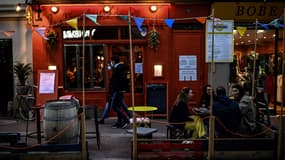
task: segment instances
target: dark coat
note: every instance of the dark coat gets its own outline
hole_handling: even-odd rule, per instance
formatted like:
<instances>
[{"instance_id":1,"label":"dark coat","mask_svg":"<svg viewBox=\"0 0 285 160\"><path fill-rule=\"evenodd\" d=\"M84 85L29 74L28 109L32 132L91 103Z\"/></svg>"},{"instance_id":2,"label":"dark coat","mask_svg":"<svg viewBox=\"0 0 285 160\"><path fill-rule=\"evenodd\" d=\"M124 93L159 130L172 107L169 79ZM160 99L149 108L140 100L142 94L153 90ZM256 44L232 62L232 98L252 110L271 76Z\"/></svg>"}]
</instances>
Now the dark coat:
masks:
<instances>
[{"instance_id":1,"label":"dark coat","mask_svg":"<svg viewBox=\"0 0 285 160\"><path fill-rule=\"evenodd\" d=\"M110 89L111 93L113 92L128 91L129 87L128 82L129 84L129 81L127 77L128 70L128 66L124 64L118 64L112 71L112 75L110 79Z\"/></svg>"},{"instance_id":2,"label":"dark coat","mask_svg":"<svg viewBox=\"0 0 285 160\"><path fill-rule=\"evenodd\" d=\"M187 104L184 102L180 101L177 105L174 106L172 110L170 115L169 122L176 123L183 123L187 121L189 121L190 112L189 112ZM184 127L184 124L173 124L176 126L181 129L185 128Z\"/></svg>"},{"instance_id":3,"label":"dark coat","mask_svg":"<svg viewBox=\"0 0 285 160\"><path fill-rule=\"evenodd\" d=\"M220 121L222 124L219 124L219 120L218 123L216 125L218 130L223 130L223 129L222 125L223 125L228 129L231 131L235 131L239 130L240 123L241 119L241 113L239 109L238 103L236 101L232 100L225 96L217 96L213 104L213 115L217 117Z\"/></svg>"}]
</instances>

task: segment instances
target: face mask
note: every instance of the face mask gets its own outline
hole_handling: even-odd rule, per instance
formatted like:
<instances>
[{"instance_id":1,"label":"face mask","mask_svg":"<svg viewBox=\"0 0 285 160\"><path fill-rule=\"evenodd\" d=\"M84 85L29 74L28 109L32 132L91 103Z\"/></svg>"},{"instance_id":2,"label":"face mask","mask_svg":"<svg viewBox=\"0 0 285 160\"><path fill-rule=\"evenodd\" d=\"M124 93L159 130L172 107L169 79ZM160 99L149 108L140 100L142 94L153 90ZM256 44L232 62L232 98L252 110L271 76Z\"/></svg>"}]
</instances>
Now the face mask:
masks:
<instances>
[{"instance_id":1,"label":"face mask","mask_svg":"<svg viewBox=\"0 0 285 160\"><path fill-rule=\"evenodd\" d=\"M111 65L108 65L107 68L109 70L113 69L112 68Z\"/></svg>"}]
</instances>

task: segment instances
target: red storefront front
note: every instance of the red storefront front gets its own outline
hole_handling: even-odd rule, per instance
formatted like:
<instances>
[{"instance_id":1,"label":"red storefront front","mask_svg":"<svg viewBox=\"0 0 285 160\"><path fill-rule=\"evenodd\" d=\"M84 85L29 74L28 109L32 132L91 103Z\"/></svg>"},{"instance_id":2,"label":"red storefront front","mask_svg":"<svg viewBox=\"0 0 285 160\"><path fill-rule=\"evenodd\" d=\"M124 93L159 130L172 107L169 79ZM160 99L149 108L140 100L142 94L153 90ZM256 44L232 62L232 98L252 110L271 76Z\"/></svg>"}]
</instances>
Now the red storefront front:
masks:
<instances>
[{"instance_id":1,"label":"red storefront front","mask_svg":"<svg viewBox=\"0 0 285 160\"><path fill-rule=\"evenodd\" d=\"M109 86L108 81L112 72L108 70L108 64L112 55L118 54L123 62L129 65L133 62L134 74L129 73L130 85L131 86L131 77L133 74L134 82L134 105L146 105L152 103L162 104L159 108L158 114L165 117L168 113L168 110L172 105L180 89L185 86L189 86L193 89L194 97L193 103L197 103L201 94L202 86L208 82L208 66L205 62L205 24L198 20L205 19L210 13L210 4L204 4L195 3L193 4L157 4L157 11L153 12L149 8L152 4L108 4L110 7L110 12L104 12L103 8L107 5L99 4L58 4L54 5L48 4L40 4L41 12L33 12L35 18L40 16L41 20L34 19L32 36L33 54L34 84L38 84L37 71L46 69L51 65L56 66L58 73L59 96L64 95L75 95L82 103L82 74L84 77L85 104L90 105L95 105L102 109L106 101ZM193 60L196 65L192 71L194 77L187 77L189 70L183 73L182 64L186 58L186 63ZM132 94L131 89L125 95L126 102L130 107L132 104ZM131 33L132 49L130 43L128 16L129 12L131 21ZM138 31L138 23L134 21L143 17L142 30ZM162 67L161 75L155 75L154 66ZM38 34L37 28L46 28L45 35ZM57 33L55 39L45 40L44 36L51 37L53 33ZM158 33L159 37L149 37L150 32L155 31ZM173 27L168 26L165 19L174 21ZM51 10L52 6L58 6L58 11L54 13ZM158 38L159 42L157 45L154 39L151 43L149 38ZM130 50L132 50L132 62L130 55ZM85 38L83 43L83 29ZM84 68L82 61L84 57Z\"/></svg>"}]
</instances>

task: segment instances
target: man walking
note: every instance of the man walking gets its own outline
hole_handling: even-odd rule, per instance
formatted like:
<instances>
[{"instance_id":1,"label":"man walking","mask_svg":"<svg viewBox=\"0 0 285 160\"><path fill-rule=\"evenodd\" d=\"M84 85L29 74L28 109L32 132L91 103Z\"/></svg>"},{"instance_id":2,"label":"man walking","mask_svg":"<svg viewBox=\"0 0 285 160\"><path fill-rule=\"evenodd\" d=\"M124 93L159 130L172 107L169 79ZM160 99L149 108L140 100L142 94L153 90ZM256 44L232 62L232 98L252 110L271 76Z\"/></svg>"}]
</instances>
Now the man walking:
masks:
<instances>
[{"instance_id":1,"label":"man walking","mask_svg":"<svg viewBox=\"0 0 285 160\"><path fill-rule=\"evenodd\" d=\"M111 57L111 65L113 69L112 70L112 75L110 79L110 92L112 96L111 105L114 110L117 114L117 118L118 117L117 121L113 126L112 124L112 128L125 128L129 122L129 120L123 112L122 112L120 107L123 107L124 110L129 117L130 118L131 117L131 113L127 110L128 107L124 101L123 97L124 91L125 93L128 88L128 80L127 78L128 66L124 64L120 63L120 61L119 56L115 55Z\"/></svg>"}]
</instances>

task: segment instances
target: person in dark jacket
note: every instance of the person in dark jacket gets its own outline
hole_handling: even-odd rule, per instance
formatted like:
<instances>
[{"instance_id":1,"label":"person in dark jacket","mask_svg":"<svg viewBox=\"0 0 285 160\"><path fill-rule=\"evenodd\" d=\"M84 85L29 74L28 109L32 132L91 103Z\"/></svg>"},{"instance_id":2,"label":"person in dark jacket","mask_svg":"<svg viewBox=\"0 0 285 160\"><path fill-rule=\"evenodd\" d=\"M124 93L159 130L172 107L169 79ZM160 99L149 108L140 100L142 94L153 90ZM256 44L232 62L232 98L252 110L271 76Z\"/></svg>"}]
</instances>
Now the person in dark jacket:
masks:
<instances>
[{"instance_id":1,"label":"person in dark jacket","mask_svg":"<svg viewBox=\"0 0 285 160\"><path fill-rule=\"evenodd\" d=\"M117 124L112 125L112 128L125 128L129 122L129 120L125 114L121 111L121 107L122 107L128 116L130 118L131 118L131 114L129 110L128 112L128 107L124 101L123 97L124 91L125 93L128 88L128 80L127 78L128 66L120 62L119 56L115 55L111 57L112 73L112 75L110 79L110 94L112 95L111 102L111 106L117 114L118 119L116 123Z\"/></svg>"},{"instance_id":2,"label":"person in dark jacket","mask_svg":"<svg viewBox=\"0 0 285 160\"><path fill-rule=\"evenodd\" d=\"M217 121L215 125L216 133L219 135L215 135L219 137L219 136L230 135L230 132L235 132L239 130L239 128L241 120L241 112L240 112L238 103L234 100L230 99L226 96L226 91L224 87L220 86L216 88L216 97L213 103L213 115L216 116Z\"/></svg>"}]
</instances>

